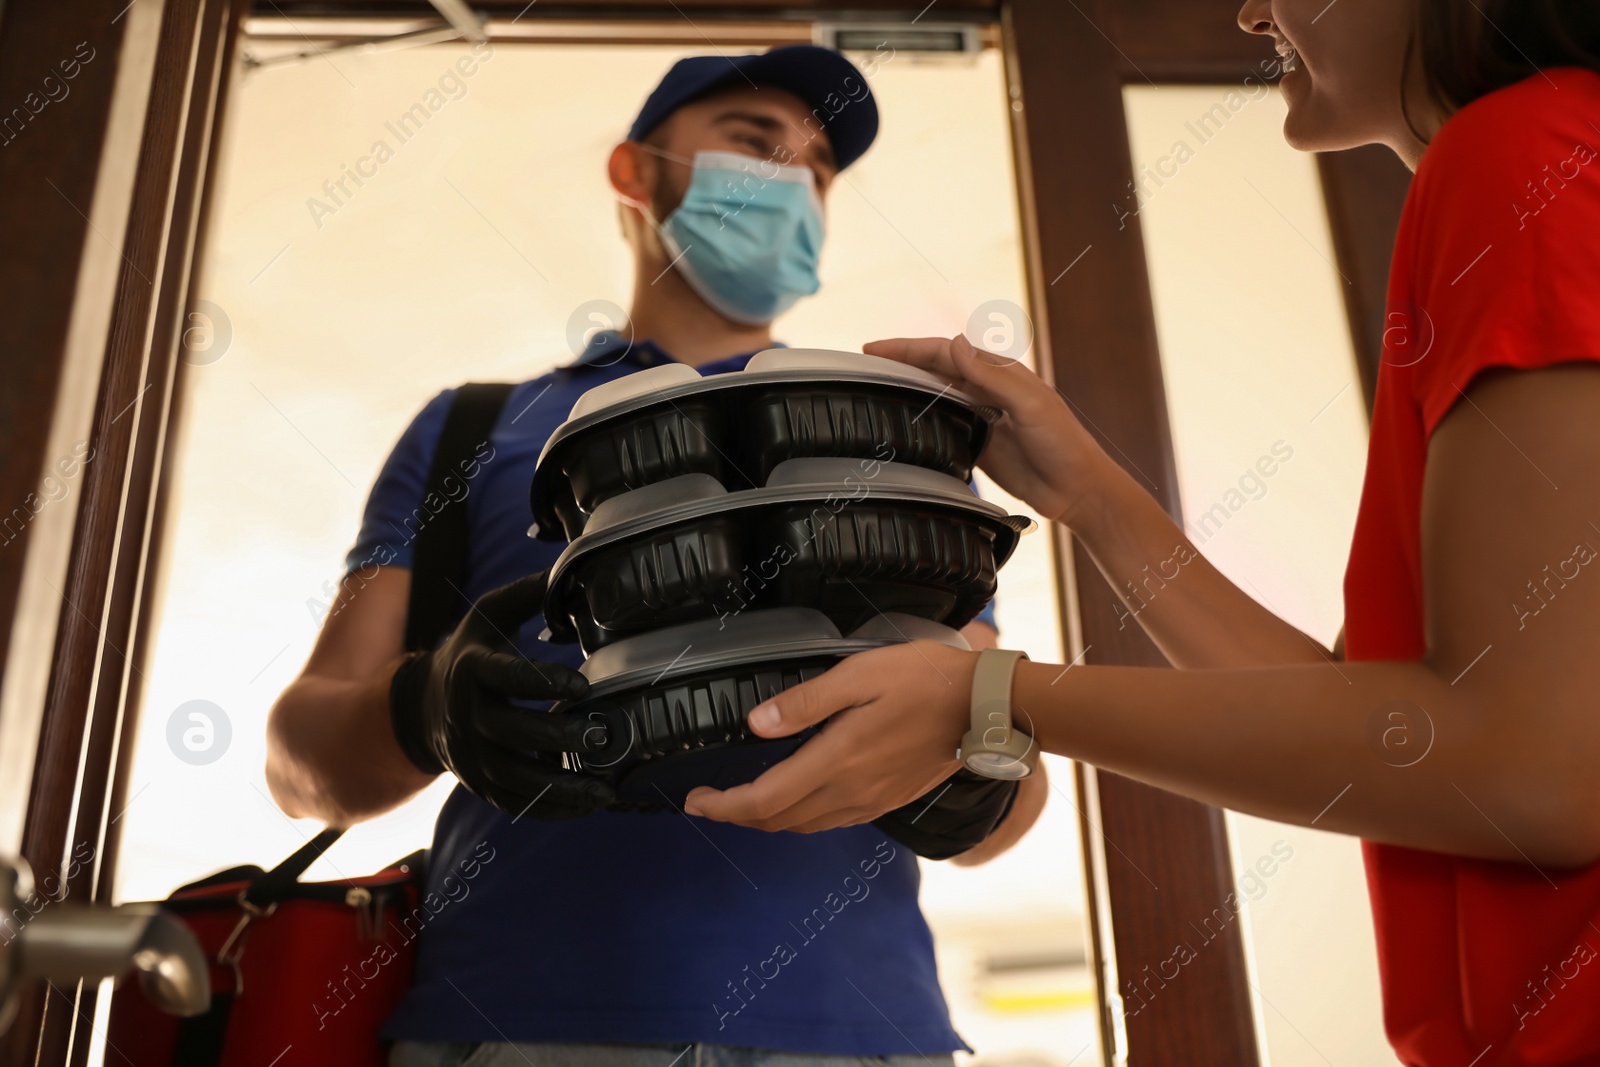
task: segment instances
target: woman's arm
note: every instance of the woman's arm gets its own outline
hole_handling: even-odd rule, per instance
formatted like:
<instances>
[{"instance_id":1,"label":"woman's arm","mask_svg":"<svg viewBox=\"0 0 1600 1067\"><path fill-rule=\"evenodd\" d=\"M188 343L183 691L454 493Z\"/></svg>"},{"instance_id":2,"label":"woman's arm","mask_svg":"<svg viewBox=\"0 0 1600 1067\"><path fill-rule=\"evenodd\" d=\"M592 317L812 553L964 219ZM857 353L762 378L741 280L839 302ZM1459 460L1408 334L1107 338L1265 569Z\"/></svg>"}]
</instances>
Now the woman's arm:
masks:
<instances>
[{"instance_id":1,"label":"woman's arm","mask_svg":"<svg viewBox=\"0 0 1600 1067\"><path fill-rule=\"evenodd\" d=\"M1137 621L1173 666L1181 668L1219 668L1332 662L1336 655L1253 599L1205 559L1193 543L1149 492L1119 467L1106 480L1105 488L1079 512L1071 528L1121 601L1119 616L1124 627Z\"/></svg>"},{"instance_id":2,"label":"woman's arm","mask_svg":"<svg viewBox=\"0 0 1600 1067\"><path fill-rule=\"evenodd\" d=\"M1328 650L1251 598L1212 566L1148 491L1116 463L1084 429L1062 395L1017 361L979 351L960 337L878 341L863 347L868 353L899 360L934 373L978 399L1003 409L980 465L999 484L1047 518L1064 522L1077 536L1120 599L1123 626L1139 623L1175 667L1219 667L1328 662Z\"/></svg>"},{"instance_id":3,"label":"woman's arm","mask_svg":"<svg viewBox=\"0 0 1600 1067\"><path fill-rule=\"evenodd\" d=\"M1253 814L1425 849L1550 866L1585 864L1600 856L1600 732L1600 657L1594 654L1600 616L1600 365L1568 364L1545 370L1481 374L1433 434L1428 458L1421 529L1428 650L1422 660L1191 671L1021 663L1013 692L1019 724L1046 748L1191 797ZM954 747L967 725L973 654L919 642L864 654L752 711L751 726L764 736L783 736L848 708L797 753L746 787L692 793L687 807L696 814L770 828L822 829L901 802L952 769Z\"/></svg>"},{"instance_id":4,"label":"woman's arm","mask_svg":"<svg viewBox=\"0 0 1600 1067\"><path fill-rule=\"evenodd\" d=\"M1019 783L1017 794L1006 817L981 843L949 860L952 865L966 867L981 866L1007 852L1031 830L1041 814L1048 796L1048 781L1042 764L1037 774ZM999 647L997 630L987 623L975 620L962 628L961 633L974 651Z\"/></svg>"}]
</instances>

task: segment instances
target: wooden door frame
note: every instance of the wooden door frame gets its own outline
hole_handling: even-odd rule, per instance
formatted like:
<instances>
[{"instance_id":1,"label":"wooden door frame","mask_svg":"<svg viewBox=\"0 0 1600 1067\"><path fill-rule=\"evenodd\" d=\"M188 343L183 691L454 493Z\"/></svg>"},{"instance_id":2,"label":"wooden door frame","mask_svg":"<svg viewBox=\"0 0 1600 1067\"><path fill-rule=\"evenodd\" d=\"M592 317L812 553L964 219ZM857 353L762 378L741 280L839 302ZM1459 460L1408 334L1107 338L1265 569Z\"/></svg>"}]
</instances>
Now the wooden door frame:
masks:
<instances>
[{"instance_id":1,"label":"wooden door frame","mask_svg":"<svg viewBox=\"0 0 1600 1067\"><path fill-rule=\"evenodd\" d=\"M0 499L24 499L59 462L50 448L80 435L88 458L76 470L76 509L67 559L50 560L34 523L23 528L14 559L0 560L0 614L11 640L1 647L8 730L15 717L36 724L37 742L29 760L10 747L0 754L0 766L30 781L18 845L38 874L60 872L64 896L105 901L109 897L116 826L114 770L133 735L139 665L132 655L139 617L146 617L154 561L155 498L169 439L183 309L189 300L205 182L242 3L237 0L89 0L74 5L7 4L0 26L0 66L41 80L38 60L75 41L91 42L103 64L93 79L74 86L0 151L0 179L13 194L0 209L0 245L54 266L48 275L17 283L35 320L23 323L3 356L7 380L27 381L37 392L6 397L17 408L16 435L34 469L19 463L0 474ZM7 1064L85 1063L97 989L48 984L28 992L0 1049ZM19 630L43 626L52 650L42 691L21 694L21 677L39 665L14 661ZM58 181L71 183L56 192L72 213L45 227L26 216L38 207L60 209L48 187ZM87 158L78 172L61 165L60 156L68 145ZM109 236L94 218L115 218L121 226ZM73 401L93 395L92 405L80 411ZM4 63L18 53L33 61Z\"/></svg>"},{"instance_id":2,"label":"wooden door frame","mask_svg":"<svg viewBox=\"0 0 1600 1067\"><path fill-rule=\"evenodd\" d=\"M0 456L0 501L26 501L74 440L91 445L93 461L81 464L71 518L43 507L0 546L0 775L30 782L22 818L0 834L0 852L18 850L40 871L59 871L77 843L89 843L96 857L67 886L78 898L109 899L143 666L149 654L152 597L182 384L178 333L195 284L228 85L249 0L83 0L71 6L13 3L0 7L0 100L23 100L39 56L67 55L76 41L95 41L101 65L83 64L71 97L0 148L0 205L0 282L26 297L0 329L0 372L11 385L0 397L8 447ZM1125 84L1238 84L1272 57L1266 42L1237 32L1232 0L938 0L937 18L997 25L1009 96L1025 262L1040 368L1176 519L1181 513L1140 220L1116 212L1134 176L1122 99ZM1174 980L1151 986L1148 976L1228 895L1233 878L1221 811L1081 764L1076 778L1105 1050L1137 1067L1175 1062L1258 1063L1250 990L1238 924L1227 925ZM1408 177L1386 150L1374 148L1319 159L1361 379L1371 406L1390 247ZM702 37L700 24L860 17L859 5L818 0L572 0L530 8L524 0L485 0L472 6L495 17L628 23L683 18ZM1163 665L1163 658L1137 628L1120 628L1115 594L1059 527L1054 538L1067 657L1100 664ZM0 1049L3 1064L84 1063L94 990L55 989L32 996ZM302 21L344 16L431 15L423 0L277 0L265 10ZM872 0L870 15L891 20L918 20L934 6L925 0ZM1131 1011L1136 978L1160 994Z\"/></svg>"}]
</instances>

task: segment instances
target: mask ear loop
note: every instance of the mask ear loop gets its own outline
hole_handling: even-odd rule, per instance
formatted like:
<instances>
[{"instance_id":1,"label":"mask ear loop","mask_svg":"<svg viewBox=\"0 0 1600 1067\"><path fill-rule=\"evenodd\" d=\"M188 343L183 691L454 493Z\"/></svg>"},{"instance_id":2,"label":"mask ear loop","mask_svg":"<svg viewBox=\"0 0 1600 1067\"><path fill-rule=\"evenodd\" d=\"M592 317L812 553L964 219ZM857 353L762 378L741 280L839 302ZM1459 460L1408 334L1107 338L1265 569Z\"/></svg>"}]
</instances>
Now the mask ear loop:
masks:
<instances>
[{"instance_id":1,"label":"mask ear loop","mask_svg":"<svg viewBox=\"0 0 1600 1067\"><path fill-rule=\"evenodd\" d=\"M618 201L640 212L650 225L657 239L675 262L687 250L679 248L678 243L665 228L664 221L656 218L651 204L639 201L617 194ZM655 155L693 167L693 161L642 142L634 142L641 148Z\"/></svg>"},{"instance_id":2,"label":"mask ear loop","mask_svg":"<svg viewBox=\"0 0 1600 1067\"><path fill-rule=\"evenodd\" d=\"M641 212L650 224L659 237L664 234L663 221L655 217L652 206L648 203L635 200L617 193L618 201ZM693 161L643 142L634 142L640 148L654 155L692 167Z\"/></svg>"},{"instance_id":3,"label":"mask ear loop","mask_svg":"<svg viewBox=\"0 0 1600 1067\"><path fill-rule=\"evenodd\" d=\"M644 142L636 142L640 148L659 157L693 167L693 161L680 155L663 150Z\"/></svg>"},{"instance_id":4,"label":"mask ear loop","mask_svg":"<svg viewBox=\"0 0 1600 1067\"><path fill-rule=\"evenodd\" d=\"M769 158L754 156L746 156L741 153L724 152L720 151L711 154L708 149L708 154L725 155L736 155L745 160L755 169L751 172L766 180L777 180L776 177L769 178L759 169L766 164L784 170L795 170L804 171L807 175L805 182L815 195L817 188L817 178L815 169L805 164L793 163L778 163ZM688 166L692 169L696 161L642 142L635 142L644 150L662 158ZM818 198L820 204L820 194Z\"/></svg>"}]
</instances>

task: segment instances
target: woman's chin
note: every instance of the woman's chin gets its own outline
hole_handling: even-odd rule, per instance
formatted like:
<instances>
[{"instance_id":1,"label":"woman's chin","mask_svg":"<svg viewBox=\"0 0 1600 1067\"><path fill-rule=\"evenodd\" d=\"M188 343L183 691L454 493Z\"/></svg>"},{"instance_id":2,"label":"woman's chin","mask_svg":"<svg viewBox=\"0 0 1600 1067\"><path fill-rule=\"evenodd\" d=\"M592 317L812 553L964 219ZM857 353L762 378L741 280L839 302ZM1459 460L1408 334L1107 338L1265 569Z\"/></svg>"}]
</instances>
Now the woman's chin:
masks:
<instances>
[{"instance_id":1,"label":"woman's chin","mask_svg":"<svg viewBox=\"0 0 1600 1067\"><path fill-rule=\"evenodd\" d=\"M1285 121L1283 128L1284 140L1290 147L1303 152L1309 152L1321 150L1321 141L1314 129L1306 129L1303 124L1297 123L1292 113Z\"/></svg>"},{"instance_id":2,"label":"woman's chin","mask_svg":"<svg viewBox=\"0 0 1600 1067\"><path fill-rule=\"evenodd\" d=\"M1283 136L1289 146L1302 152L1320 152L1339 151L1367 143L1367 139L1358 136L1347 126L1317 113L1318 109L1308 101L1297 104L1291 101L1283 127Z\"/></svg>"}]
</instances>

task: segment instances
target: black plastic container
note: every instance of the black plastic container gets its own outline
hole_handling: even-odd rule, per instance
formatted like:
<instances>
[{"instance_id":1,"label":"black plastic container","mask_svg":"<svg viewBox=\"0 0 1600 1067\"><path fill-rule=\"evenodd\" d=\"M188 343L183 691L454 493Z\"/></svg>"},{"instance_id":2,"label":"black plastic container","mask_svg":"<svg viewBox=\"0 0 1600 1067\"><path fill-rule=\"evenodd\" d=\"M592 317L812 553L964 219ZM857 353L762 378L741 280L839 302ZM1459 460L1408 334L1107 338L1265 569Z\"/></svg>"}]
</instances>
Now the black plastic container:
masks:
<instances>
[{"instance_id":1,"label":"black plastic container","mask_svg":"<svg viewBox=\"0 0 1600 1067\"><path fill-rule=\"evenodd\" d=\"M748 388L739 396L740 416L737 436L730 435L730 452L753 484L763 484L771 470L788 459L810 457L876 458L928 468L964 480L969 480L990 428L983 410L947 392L931 397L920 390L903 386L883 387L859 382L844 390L835 382Z\"/></svg>"},{"instance_id":2,"label":"black plastic container","mask_svg":"<svg viewBox=\"0 0 1600 1067\"><path fill-rule=\"evenodd\" d=\"M571 758L571 767L612 779L622 805L638 810L655 810L670 805L680 808L689 790L702 785L723 789L751 781L789 755L811 734L779 739L761 739L749 733L743 717L765 699L825 672L839 660L835 656L812 661L734 668L666 682L626 695L590 699L581 709L606 724L608 740L605 750Z\"/></svg>"},{"instance_id":3,"label":"black plastic container","mask_svg":"<svg viewBox=\"0 0 1600 1067\"><path fill-rule=\"evenodd\" d=\"M586 533L570 544L552 569L545 609L548 639L559 642L578 641L588 655L626 636L697 619L733 619L748 610L795 604L817 607L842 631L849 631L883 612L903 612L959 629L994 595L997 572L1032 522L979 499L964 482L930 470L897 464L813 458L791 460L775 468L762 488L730 493L706 473L685 476L612 498L597 509Z\"/></svg>"},{"instance_id":4,"label":"black plastic container","mask_svg":"<svg viewBox=\"0 0 1600 1067\"><path fill-rule=\"evenodd\" d=\"M994 412L953 390L932 375L894 361L854 353L777 349L757 354L741 372L704 376L682 364L660 365L599 386L580 397L567 421L553 433L540 456L530 493L535 535L547 541L576 540L599 505L620 494L686 474L707 474L732 491L763 486L772 470L790 458L851 457L919 466L967 481L986 442Z\"/></svg>"},{"instance_id":5,"label":"black plastic container","mask_svg":"<svg viewBox=\"0 0 1600 1067\"><path fill-rule=\"evenodd\" d=\"M544 540L573 539L582 532L590 514L603 502L626 491L687 474L705 473L725 483L733 464L718 444L726 439L721 401L712 396L650 406L625 419L613 419L564 440L562 447L541 457L538 470L548 476L542 483L536 472L533 494L537 533ZM550 470L559 470L560 476L549 476Z\"/></svg>"},{"instance_id":6,"label":"black plastic container","mask_svg":"<svg viewBox=\"0 0 1600 1067\"><path fill-rule=\"evenodd\" d=\"M750 612L734 627L711 620L660 629L618 643L590 658L581 669L591 679L591 696L555 709L587 714L606 727L607 744L599 751L569 756L569 768L605 777L616 785L622 804L645 811L680 806L689 790L703 784L723 789L749 781L793 751L812 731L788 739L760 739L748 732L744 716L763 700L824 672L846 655L919 638L934 639L961 649L968 646L956 631L910 616L880 616L845 637L822 613L804 607Z\"/></svg>"},{"instance_id":7,"label":"black plastic container","mask_svg":"<svg viewBox=\"0 0 1600 1067\"><path fill-rule=\"evenodd\" d=\"M892 501L854 504L835 512L803 504L777 510L767 518L779 538L793 550L793 557L758 598L762 604L807 604L822 610L842 630L850 631L885 610L914 615L958 628L972 620L995 594L998 568L1010 551L1001 547L1003 536L994 524L975 514L954 514L947 508Z\"/></svg>"}]
</instances>

